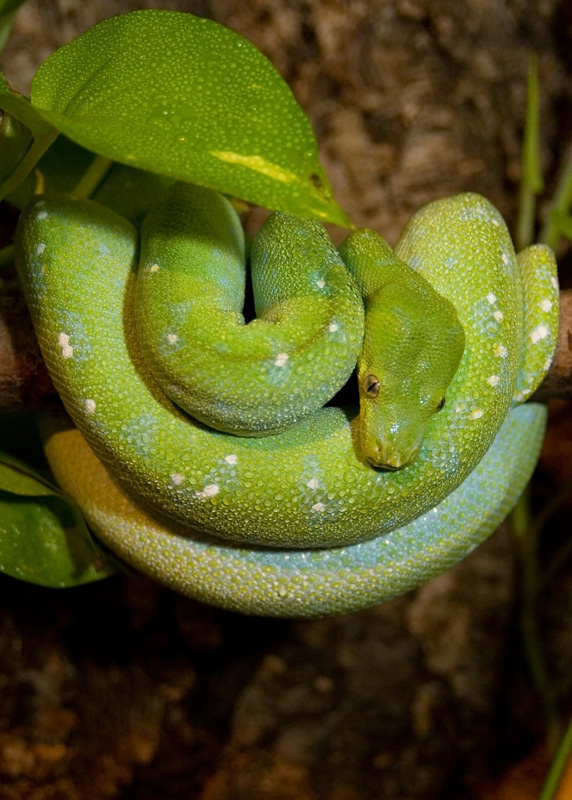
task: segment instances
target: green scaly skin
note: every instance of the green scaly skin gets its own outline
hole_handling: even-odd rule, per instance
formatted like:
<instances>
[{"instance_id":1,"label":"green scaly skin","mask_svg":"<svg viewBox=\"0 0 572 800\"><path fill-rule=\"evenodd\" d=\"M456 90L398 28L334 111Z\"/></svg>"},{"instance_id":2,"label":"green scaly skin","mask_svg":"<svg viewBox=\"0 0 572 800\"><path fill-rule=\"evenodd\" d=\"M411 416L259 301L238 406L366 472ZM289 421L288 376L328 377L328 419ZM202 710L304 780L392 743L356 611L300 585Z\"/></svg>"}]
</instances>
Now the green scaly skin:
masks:
<instances>
[{"instance_id":1,"label":"green scaly skin","mask_svg":"<svg viewBox=\"0 0 572 800\"><path fill-rule=\"evenodd\" d=\"M454 305L465 333L465 350L442 411L431 418L420 453L412 465L393 473L374 469L360 453L357 418L341 408L320 409L279 435L260 438L235 437L196 425L164 397L142 360L135 341L131 311L133 261L136 248L135 232L124 220L93 204L62 199L37 199L23 215L18 232L18 264L44 355L67 409L96 454L115 475L112 479L77 431L52 431L46 451L61 487L76 500L99 536L131 564L174 588L209 602L249 613L311 615L363 607L411 588L457 561L488 534L512 507L535 465L544 428L545 410L536 404L512 408L540 382L554 349L559 304L553 256L547 248L535 247L520 259L527 265L523 280L504 221L487 201L476 195L462 195L426 206L409 223L395 252ZM141 506L122 491L116 479L142 499ZM70 260L83 268L69 271Z\"/></svg>"},{"instance_id":2,"label":"green scaly skin","mask_svg":"<svg viewBox=\"0 0 572 800\"><path fill-rule=\"evenodd\" d=\"M365 228L351 233L339 249L347 268L358 283L367 311L367 325L357 368L360 403L360 449L373 465L397 470L413 463L421 448L432 416L445 406L447 389L456 372L464 350L465 337L454 306L435 291L423 276L409 268L406 263L397 258L387 243L376 233Z\"/></svg>"},{"instance_id":3,"label":"green scaly skin","mask_svg":"<svg viewBox=\"0 0 572 800\"><path fill-rule=\"evenodd\" d=\"M176 183L166 191L144 221L135 301L137 338L146 363L164 392L180 407L212 428L240 435L263 435L278 432L327 403L351 376L363 339L363 305L356 287L321 223L282 214L272 215L255 238L250 256L256 318L246 326L242 314L245 293L244 242L240 220L229 202L218 193L193 185Z\"/></svg>"}]
</instances>

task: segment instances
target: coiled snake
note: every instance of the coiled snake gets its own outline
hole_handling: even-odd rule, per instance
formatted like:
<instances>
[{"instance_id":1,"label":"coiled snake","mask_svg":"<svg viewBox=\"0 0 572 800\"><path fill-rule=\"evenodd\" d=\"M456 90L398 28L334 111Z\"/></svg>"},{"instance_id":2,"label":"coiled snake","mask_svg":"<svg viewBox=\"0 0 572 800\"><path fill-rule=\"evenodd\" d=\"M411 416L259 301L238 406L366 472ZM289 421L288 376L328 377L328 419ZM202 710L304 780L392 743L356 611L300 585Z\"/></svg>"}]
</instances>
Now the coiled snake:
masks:
<instances>
[{"instance_id":1,"label":"coiled snake","mask_svg":"<svg viewBox=\"0 0 572 800\"><path fill-rule=\"evenodd\" d=\"M153 208L143 226L140 263L137 277L138 234L128 221L99 205L66 197L37 197L22 214L17 235L17 263L46 363L75 427L45 422L46 452L57 481L77 503L99 538L135 568L192 597L247 613L298 616L346 611L372 604L410 589L456 562L487 536L513 506L535 466L544 430L545 409L536 403L522 404L539 384L550 362L556 341L558 294L554 257L548 248L536 244L516 257L505 223L489 201L472 193L437 201L421 209L407 225L394 253L373 231L353 231L337 253L319 223L279 214L272 215L252 244L253 281L260 319L245 325L240 310L244 288L242 231L230 203L213 191L175 183ZM361 410L323 405L349 377L357 357ZM187 385L183 374L190 362L194 383Z\"/></svg>"}]
</instances>

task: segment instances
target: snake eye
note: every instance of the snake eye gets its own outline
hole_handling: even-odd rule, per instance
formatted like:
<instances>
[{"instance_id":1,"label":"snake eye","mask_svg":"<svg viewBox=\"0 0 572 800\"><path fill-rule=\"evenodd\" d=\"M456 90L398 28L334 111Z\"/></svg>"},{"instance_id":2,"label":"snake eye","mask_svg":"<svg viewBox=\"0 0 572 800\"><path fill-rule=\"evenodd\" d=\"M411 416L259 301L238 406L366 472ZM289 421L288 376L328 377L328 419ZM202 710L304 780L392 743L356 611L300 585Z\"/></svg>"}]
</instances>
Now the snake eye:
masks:
<instances>
[{"instance_id":1,"label":"snake eye","mask_svg":"<svg viewBox=\"0 0 572 800\"><path fill-rule=\"evenodd\" d=\"M437 412L441 411L445 404L447 398L443 397L438 404L435 410Z\"/></svg>"},{"instance_id":2,"label":"snake eye","mask_svg":"<svg viewBox=\"0 0 572 800\"><path fill-rule=\"evenodd\" d=\"M380 389L380 383L378 379L375 375L371 374L365 378L364 384L365 392L368 397L375 398L378 396Z\"/></svg>"}]
</instances>

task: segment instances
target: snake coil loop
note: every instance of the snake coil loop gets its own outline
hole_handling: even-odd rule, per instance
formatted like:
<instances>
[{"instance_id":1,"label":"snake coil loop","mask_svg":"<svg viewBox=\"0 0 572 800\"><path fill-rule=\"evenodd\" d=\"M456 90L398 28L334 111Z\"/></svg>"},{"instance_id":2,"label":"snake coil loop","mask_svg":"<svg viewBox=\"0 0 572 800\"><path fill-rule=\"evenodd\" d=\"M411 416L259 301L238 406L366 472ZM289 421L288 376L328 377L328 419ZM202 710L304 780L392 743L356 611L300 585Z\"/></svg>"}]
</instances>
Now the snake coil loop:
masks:
<instances>
[{"instance_id":1,"label":"snake coil loop","mask_svg":"<svg viewBox=\"0 0 572 800\"><path fill-rule=\"evenodd\" d=\"M159 321L139 312L153 342L140 348L133 309L138 235L127 221L97 204L60 197L35 199L22 215L17 236L17 263L45 360L67 410L79 430L46 423L46 452L57 480L76 501L99 537L134 567L191 596L243 612L300 616L359 608L405 591L454 563L493 530L515 502L537 460L546 414L538 404L519 405L541 381L555 346L558 304L554 257L547 248L535 246L516 258L504 221L489 202L477 195L461 195L425 206L407 225L394 254L373 232L354 232L339 250L352 279L340 270L340 259L312 225L295 219L284 237L260 239L258 256L269 273L282 264L307 258L294 244L296 230L314 231L305 241L328 252L326 272L301 264L299 271L326 297L340 281L348 290L348 308L355 300L356 279L367 308L358 375L372 404L371 429L386 428L384 453L376 440L369 455L370 435L365 413L334 407L306 409L307 387L299 390L305 416L283 431L281 420L263 424L280 431L270 436L244 436L213 430L187 416L162 391L141 350L182 352L187 329L177 326L192 304L182 293ZM404 361L378 375L374 341L393 353L392 336L407 347L416 337L394 332L397 317L408 325L429 319L429 299L418 302L410 321L401 309L402 297L414 291L390 280L382 292L374 291L373 276L387 261L390 271L403 260L413 270L415 286L428 282L458 317L465 337L453 336L448 344L463 358L452 357L436 382L430 359L392 384ZM185 239L184 213L177 211L190 190L177 186L145 225L142 266L151 284ZM240 235L222 198L200 189L193 201L232 247L240 249ZM355 354L363 323L337 313L331 302L321 317L328 351L334 338ZM262 358L267 376L277 383L296 360L288 340ZM201 335L218 325L208 308L190 324ZM199 212L199 228L190 236L192 246L204 252ZM213 349L205 347L196 357L208 368ZM217 349L225 363L225 348L233 334L228 329ZM220 400L221 368L215 367L212 382ZM174 290L180 292L181 267L175 257ZM178 379L161 366L164 381L178 385ZM230 379L231 390L247 391L239 378ZM429 323L422 338L437 339ZM344 365L334 383L349 373ZM210 214L213 205L220 209L216 220ZM421 423L415 409L425 408ZM310 326L303 312L300 326Z\"/></svg>"}]
</instances>

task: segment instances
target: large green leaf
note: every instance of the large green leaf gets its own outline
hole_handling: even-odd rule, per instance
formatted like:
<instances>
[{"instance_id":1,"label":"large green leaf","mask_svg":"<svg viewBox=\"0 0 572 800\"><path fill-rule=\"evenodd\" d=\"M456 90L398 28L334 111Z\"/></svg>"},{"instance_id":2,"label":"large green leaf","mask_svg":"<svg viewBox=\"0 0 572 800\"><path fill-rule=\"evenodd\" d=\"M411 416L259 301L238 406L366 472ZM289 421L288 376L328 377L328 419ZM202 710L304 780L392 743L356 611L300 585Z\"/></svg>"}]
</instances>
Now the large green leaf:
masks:
<instances>
[{"instance_id":1,"label":"large green leaf","mask_svg":"<svg viewBox=\"0 0 572 800\"><path fill-rule=\"evenodd\" d=\"M106 20L54 53L38 70L31 88L31 103L49 123L77 143L108 158L143 169L208 186L267 207L314 217L347 226L349 221L333 199L331 189L318 159L316 139L308 120L280 75L258 49L235 33L211 21L180 12L161 10L143 10Z\"/></svg>"},{"instance_id":2,"label":"large green leaf","mask_svg":"<svg viewBox=\"0 0 572 800\"><path fill-rule=\"evenodd\" d=\"M96 546L78 510L34 469L9 453L0 451L0 571L10 576L41 585L55 587L71 587L106 577L116 572Z\"/></svg>"},{"instance_id":3,"label":"large green leaf","mask_svg":"<svg viewBox=\"0 0 572 800\"><path fill-rule=\"evenodd\" d=\"M77 514L64 499L55 495L32 498L7 493L0 490L0 571L12 577L40 585L58 588L71 587L106 578L115 571L91 545L90 540L79 534Z\"/></svg>"},{"instance_id":4,"label":"large green leaf","mask_svg":"<svg viewBox=\"0 0 572 800\"><path fill-rule=\"evenodd\" d=\"M54 494L55 488L32 467L20 459L7 452L0 450L0 490L24 496L48 496Z\"/></svg>"}]
</instances>

